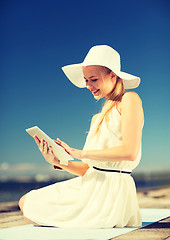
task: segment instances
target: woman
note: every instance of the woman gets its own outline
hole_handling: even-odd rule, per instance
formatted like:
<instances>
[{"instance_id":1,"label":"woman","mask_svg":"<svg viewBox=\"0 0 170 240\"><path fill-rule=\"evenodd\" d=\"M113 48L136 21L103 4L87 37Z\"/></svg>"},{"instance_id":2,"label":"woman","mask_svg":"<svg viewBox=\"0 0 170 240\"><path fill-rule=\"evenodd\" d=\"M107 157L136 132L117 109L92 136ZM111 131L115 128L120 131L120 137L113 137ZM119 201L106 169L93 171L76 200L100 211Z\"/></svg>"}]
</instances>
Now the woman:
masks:
<instances>
[{"instance_id":1,"label":"woman","mask_svg":"<svg viewBox=\"0 0 170 240\"><path fill-rule=\"evenodd\" d=\"M58 159L54 156L52 149L43 139L38 139L35 135L35 140L45 159L57 168L67 171L79 176L73 179L58 183L36 190L30 192L20 200L19 205L26 218L39 225L55 226L65 228L106 228L130 226L136 227L141 225L141 218L134 181L130 174L133 169L138 165L141 157L141 147L142 131L144 120L142 101L136 92L126 92L125 89L131 89L137 87L140 82L140 78L120 71L120 56L115 50L108 46L104 45L99 45L91 48L83 62L84 63L69 65L62 68L65 73L71 82L79 87L87 87L92 93L95 99L107 98L101 113L97 114L92 118L90 130L88 134L84 148L80 150L72 148L59 139L55 142L60 145L74 158L82 161L70 161L67 166L61 165Z\"/></svg>"}]
</instances>

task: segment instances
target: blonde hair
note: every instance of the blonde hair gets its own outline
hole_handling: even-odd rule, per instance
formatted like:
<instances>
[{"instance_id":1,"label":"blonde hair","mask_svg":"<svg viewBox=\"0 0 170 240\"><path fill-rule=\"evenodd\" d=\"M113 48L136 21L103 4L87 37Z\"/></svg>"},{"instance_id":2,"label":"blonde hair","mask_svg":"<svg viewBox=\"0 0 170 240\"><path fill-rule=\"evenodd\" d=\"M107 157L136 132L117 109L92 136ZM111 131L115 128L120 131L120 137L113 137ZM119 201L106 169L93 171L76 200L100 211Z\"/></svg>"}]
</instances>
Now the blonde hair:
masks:
<instances>
[{"instance_id":1,"label":"blonde hair","mask_svg":"<svg viewBox=\"0 0 170 240\"><path fill-rule=\"evenodd\" d=\"M125 93L125 90L122 79L117 76L116 83L114 87L110 93L108 98L105 103L101 111L100 115L100 119L97 126L95 134L98 134L100 132L101 126L104 120L106 121L108 127L109 118L109 114L114 106L116 105L116 103L120 102L122 98ZM111 72L112 71L108 68L103 66L100 66L102 72L103 70L104 74L110 74Z\"/></svg>"}]
</instances>

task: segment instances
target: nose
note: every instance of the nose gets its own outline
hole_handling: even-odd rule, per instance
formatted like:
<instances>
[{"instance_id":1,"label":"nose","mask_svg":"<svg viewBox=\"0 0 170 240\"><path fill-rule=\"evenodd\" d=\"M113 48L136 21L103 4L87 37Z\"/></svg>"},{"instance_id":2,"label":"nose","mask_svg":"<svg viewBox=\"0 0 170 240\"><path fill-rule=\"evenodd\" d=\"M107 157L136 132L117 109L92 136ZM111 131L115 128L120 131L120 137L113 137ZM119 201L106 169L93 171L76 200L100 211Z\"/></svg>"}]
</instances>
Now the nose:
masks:
<instances>
[{"instance_id":1,"label":"nose","mask_svg":"<svg viewBox=\"0 0 170 240\"><path fill-rule=\"evenodd\" d=\"M93 84L88 81L86 83L86 88L90 90L92 89L93 85Z\"/></svg>"}]
</instances>

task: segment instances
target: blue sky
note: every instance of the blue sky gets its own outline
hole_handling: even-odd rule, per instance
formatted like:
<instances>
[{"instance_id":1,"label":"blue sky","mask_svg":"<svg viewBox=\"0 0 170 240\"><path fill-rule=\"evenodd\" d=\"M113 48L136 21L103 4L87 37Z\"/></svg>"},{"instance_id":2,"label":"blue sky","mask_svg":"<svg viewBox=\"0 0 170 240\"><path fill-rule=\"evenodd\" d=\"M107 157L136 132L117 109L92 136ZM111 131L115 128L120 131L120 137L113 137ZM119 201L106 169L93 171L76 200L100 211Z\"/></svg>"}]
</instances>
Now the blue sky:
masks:
<instances>
[{"instance_id":1,"label":"blue sky","mask_svg":"<svg viewBox=\"0 0 170 240\"><path fill-rule=\"evenodd\" d=\"M5 0L0 2L0 30L1 34L0 45L0 59L1 99L0 103L1 113L0 125L1 141L1 154L0 163L16 164L29 163L43 164L44 161L33 140L24 130L36 124L53 138L59 137L75 148L83 148L91 117L101 109L103 101L96 102L93 97L87 89L80 89L71 84L62 71L60 67L69 64L82 62L89 49L94 45L105 44L109 45L118 51L121 56L122 71L130 73L141 77L141 84L136 90L143 102L145 121L142 144L143 148L143 154L139 168L144 170L165 169L170 169L170 116L169 105L170 71L169 63L170 59L170 31L169 27L170 21L170 4L168 0L118 1L67 1L69 2L50 0L31 0L19 1Z\"/></svg>"}]
</instances>

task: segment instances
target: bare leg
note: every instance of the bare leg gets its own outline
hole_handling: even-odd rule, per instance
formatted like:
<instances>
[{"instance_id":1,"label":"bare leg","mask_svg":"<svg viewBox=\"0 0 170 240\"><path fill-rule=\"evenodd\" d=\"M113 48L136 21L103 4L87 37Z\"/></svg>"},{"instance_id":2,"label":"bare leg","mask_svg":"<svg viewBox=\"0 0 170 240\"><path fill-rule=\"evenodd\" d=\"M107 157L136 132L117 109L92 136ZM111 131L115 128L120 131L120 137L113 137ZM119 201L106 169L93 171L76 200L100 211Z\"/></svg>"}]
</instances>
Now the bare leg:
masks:
<instances>
[{"instance_id":1,"label":"bare leg","mask_svg":"<svg viewBox=\"0 0 170 240\"><path fill-rule=\"evenodd\" d=\"M19 206L22 212L23 212L23 208L25 200L26 195L24 195L24 197L23 195L19 201ZM24 216L24 213L23 215L24 219L31 223L32 224L36 225L37 226L41 226L36 223L30 220Z\"/></svg>"},{"instance_id":2,"label":"bare leg","mask_svg":"<svg viewBox=\"0 0 170 240\"><path fill-rule=\"evenodd\" d=\"M24 195L24 197L23 195L19 201L19 206L22 212L23 212L23 208L25 200L26 195Z\"/></svg>"}]
</instances>

